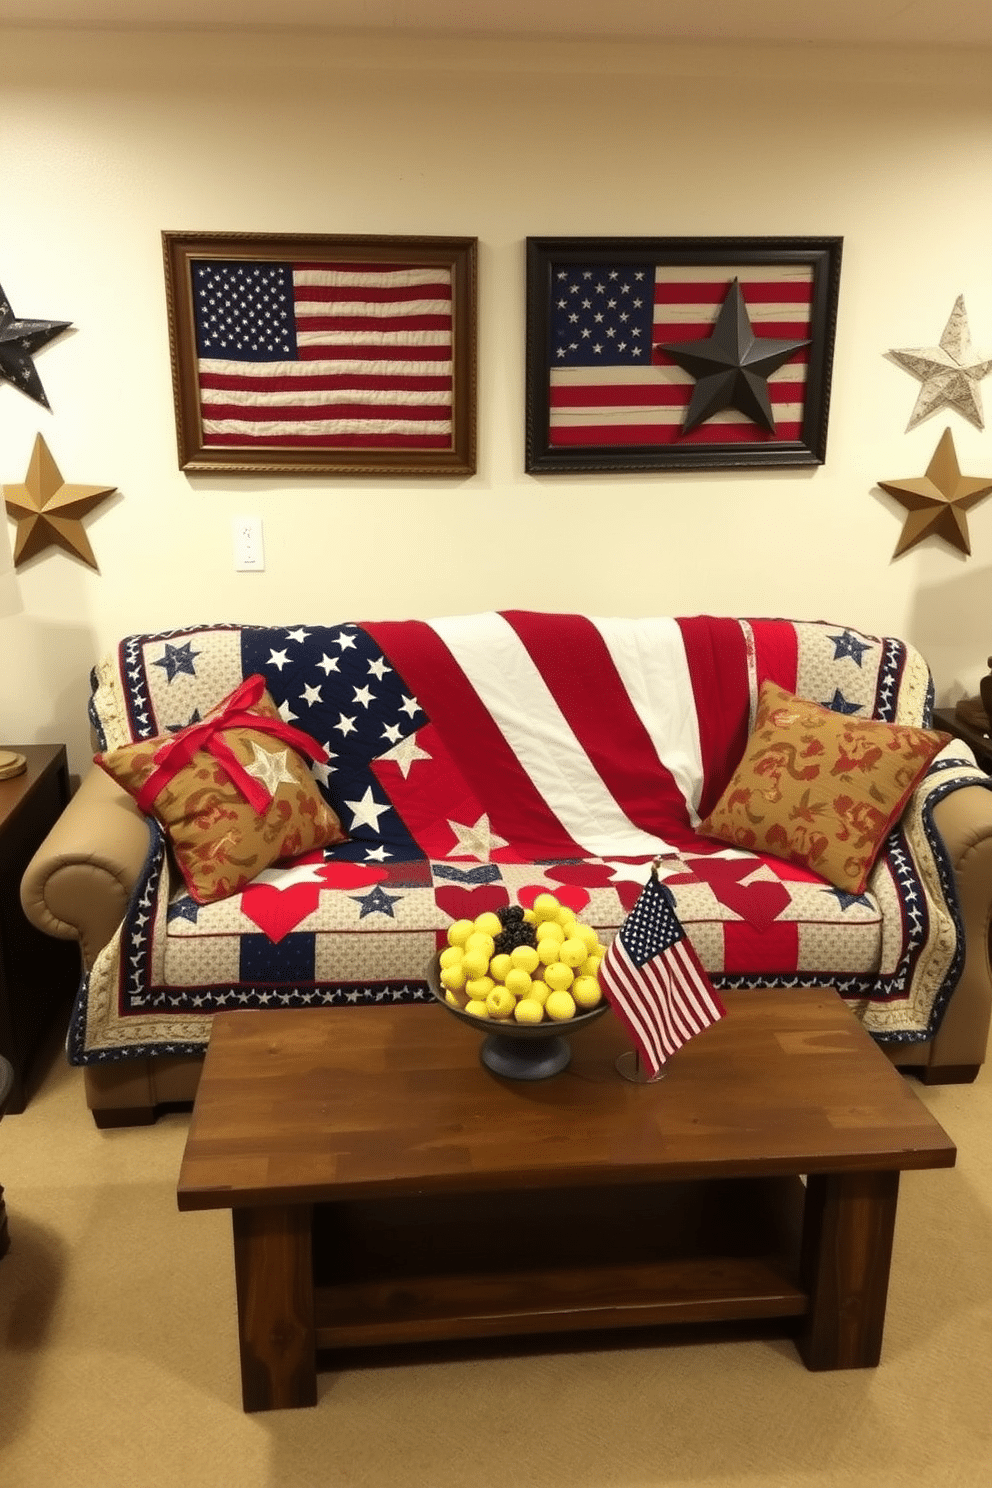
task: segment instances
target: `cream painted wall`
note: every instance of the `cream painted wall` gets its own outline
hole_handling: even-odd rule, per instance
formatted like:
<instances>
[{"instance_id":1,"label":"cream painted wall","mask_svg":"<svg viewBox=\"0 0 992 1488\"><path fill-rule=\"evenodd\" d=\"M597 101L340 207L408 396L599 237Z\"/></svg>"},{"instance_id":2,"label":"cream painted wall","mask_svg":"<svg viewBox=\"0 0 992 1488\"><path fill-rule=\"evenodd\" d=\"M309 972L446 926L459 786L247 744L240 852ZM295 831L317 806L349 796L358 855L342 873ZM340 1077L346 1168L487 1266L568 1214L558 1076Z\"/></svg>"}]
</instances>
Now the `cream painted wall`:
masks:
<instances>
[{"instance_id":1,"label":"cream painted wall","mask_svg":"<svg viewBox=\"0 0 992 1488\"><path fill-rule=\"evenodd\" d=\"M437 614L506 606L629 614L721 613L825 618L912 639L930 659L942 701L975 691L992 646L992 498L970 512L971 558L933 538L893 561L904 513L875 481L921 474L948 424L966 474L992 474L992 436L951 414L906 431L918 384L883 356L890 348L936 344L958 293L964 293L975 346L992 348L992 111L986 54L639 46L254 34L3 31L0 89L0 280L18 316L71 319L77 329L36 355L53 413L0 384L0 484L23 481L35 435L42 431L66 481L117 485L119 493L84 520L101 572L52 549L19 570L25 613L3 623L0 732L7 740L67 739L77 771L88 761L87 670L125 632L221 619L287 623ZM471 480L187 477L177 469L160 243L162 229L475 234L480 244L479 472ZM845 239L827 462L814 472L533 478L523 474L524 238L552 234L841 234ZM263 517L268 568L262 575L233 572L230 522L240 512ZM992 378L983 393L992 420Z\"/></svg>"}]
</instances>

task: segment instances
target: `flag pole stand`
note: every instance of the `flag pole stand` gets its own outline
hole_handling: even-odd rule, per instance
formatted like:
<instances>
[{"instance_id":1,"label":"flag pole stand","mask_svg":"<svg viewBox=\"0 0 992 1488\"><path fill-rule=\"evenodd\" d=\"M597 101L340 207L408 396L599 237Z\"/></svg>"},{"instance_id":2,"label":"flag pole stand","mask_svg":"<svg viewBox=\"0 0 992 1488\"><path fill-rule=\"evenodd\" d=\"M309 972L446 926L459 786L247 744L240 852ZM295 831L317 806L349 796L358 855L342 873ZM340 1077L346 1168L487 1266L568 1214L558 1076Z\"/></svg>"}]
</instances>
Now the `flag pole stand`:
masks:
<instances>
[{"instance_id":1,"label":"flag pole stand","mask_svg":"<svg viewBox=\"0 0 992 1488\"><path fill-rule=\"evenodd\" d=\"M643 1065L637 1050L627 1050L620 1054L615 1061L615 1067L621 1077L629 1082L642 1084L655 1083L664 1078L665 1071L661 1070L653 1077L649 1074Z\"/></svg>"}]
</instances>

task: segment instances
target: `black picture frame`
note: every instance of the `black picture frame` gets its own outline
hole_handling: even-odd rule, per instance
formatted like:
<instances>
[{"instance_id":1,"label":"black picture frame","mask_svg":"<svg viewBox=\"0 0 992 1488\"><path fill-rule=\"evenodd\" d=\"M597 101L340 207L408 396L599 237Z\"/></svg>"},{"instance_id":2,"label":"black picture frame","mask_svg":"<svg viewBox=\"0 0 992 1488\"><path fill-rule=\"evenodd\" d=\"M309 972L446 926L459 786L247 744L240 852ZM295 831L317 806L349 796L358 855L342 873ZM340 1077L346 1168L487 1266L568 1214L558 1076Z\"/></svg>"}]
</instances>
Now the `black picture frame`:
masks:
<instances>
[{"instance_id":1,"label":"black picture frame","mask_svg":"<svg viewBox=\"0 0 992 1488\"><path fill-rule=\"evenodd\" d=\"M162 236L179 465L187 473L471 476L476 470L477 336L477 238L190 232L163 231ZM298 299L299 267L317 284L307 316L274 335L264 320L268 310L227 290L234 274L261 275L286 290L279 277L289 272L288 297ZM370 330L373 309L380 318L391 307L355 305L361 292L350 283L343 290L347 298L328 306L327 270L391 282L384 292L407 304L406 329ZM244 408L262 401L254 386L246 393L237 358L250 359L234 336L255 334L260 326L265 334L255 380L276 395L262 422L251 422ZM215 269L220 276L225 336L221 351L206 350L206 274ZM376 355L389 336L397 343L390 351L402 374L389 419L375 419L367 404L385 382L392 396L397 379ZM332 317L369 345L303 347L325 332ZM325 376L310 376L298 395L296 374L305 357L320 355ZM285 418L280 400L295 406Z\"/></svg>"},{"instance_id":2,"label":"black picture frame","mask_svg":"<svg viewBox=\"0 0 992 1488\"><path fill-rule=\"evenodd\" d=\"M527 238L526 358L526 471L531 474L810 467L824 463L843 242L842 237L531 237ZM709 337L709 347L679 353L697 369L690 370L659 349ZM606 313L602 301L611 299L611 285L635 304L634 319L621 325L622 298ZM650 339L650 361L631 361L646 339ZM594 357L604 353L611 358L602 377ZM640 296L650 288L650 304Z\"/></svg>"}]
</instances>

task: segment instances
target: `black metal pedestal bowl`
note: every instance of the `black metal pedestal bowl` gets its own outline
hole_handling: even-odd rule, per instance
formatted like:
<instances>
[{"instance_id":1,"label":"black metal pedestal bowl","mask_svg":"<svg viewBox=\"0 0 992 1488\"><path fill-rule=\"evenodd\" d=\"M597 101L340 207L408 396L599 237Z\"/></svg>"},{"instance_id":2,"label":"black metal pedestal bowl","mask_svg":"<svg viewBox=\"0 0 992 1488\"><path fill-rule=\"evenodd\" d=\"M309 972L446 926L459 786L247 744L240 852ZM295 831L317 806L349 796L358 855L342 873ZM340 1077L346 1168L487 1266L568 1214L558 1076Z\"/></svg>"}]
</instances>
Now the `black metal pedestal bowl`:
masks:
<instances>
[{"instance_id":1,"label":"black metal pedestal bowl","mask_svg":"<svg viewBox=\"0 0 992 1488\"><path fill-rule=\"evenodd\" d=\"M563 1071L571 1061L570 1035L589 1025L606 1012L608 1005L605 999L590 1011L579 1012L570 1020L558 1022L549 1020L536 1025L481 1019L447 1002L444 989L440 982L439 960L436 956L428 967L427 978L432 994L450 1014L470 1026L475 1032L484 1035L480 1049L480 1061L492 1072L505 1078L532 1081L546 1079Z\"/></svg>"}]
</instances>

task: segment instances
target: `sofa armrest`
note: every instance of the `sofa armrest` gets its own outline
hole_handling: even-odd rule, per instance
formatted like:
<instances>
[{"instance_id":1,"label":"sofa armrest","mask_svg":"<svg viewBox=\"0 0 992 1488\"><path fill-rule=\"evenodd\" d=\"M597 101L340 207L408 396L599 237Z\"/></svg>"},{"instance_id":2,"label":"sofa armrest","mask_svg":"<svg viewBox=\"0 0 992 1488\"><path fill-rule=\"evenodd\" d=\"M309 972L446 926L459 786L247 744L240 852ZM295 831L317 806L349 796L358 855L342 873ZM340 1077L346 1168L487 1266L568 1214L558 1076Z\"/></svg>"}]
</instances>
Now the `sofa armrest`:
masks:
<instances>
[{"instance_id":1,"label":"sofa armrest","mask_svg":"<svg viewBox=\"0 0 992 1488\"><path fill-rule=\"evenodd\" d=\"M88 968L122 922L133 889L147 858L150 842L149 825L131 797L103 770L93 767L29 863L21 882L21 903L29 920L48 935L79 941L84 965Z\"/></svg>"},{"instance_id":2,"label":"sofa armrest","mask_svg":"<svg viewBox=\"0 0 992 1488\"><path fill-rule=\"evenodd\" d=\"M984 1060L992 1014L992 966L990 962L990 925L992 921L992 790L979 786L965 786L948 794L933 807L933 819L947 850L954 871L964 932L965 957L961 976L933 1042L931 1065L974 1067Z\"/></svg>"}]
</instances>

